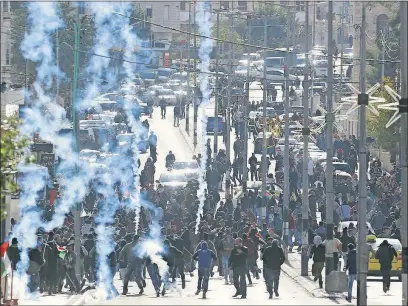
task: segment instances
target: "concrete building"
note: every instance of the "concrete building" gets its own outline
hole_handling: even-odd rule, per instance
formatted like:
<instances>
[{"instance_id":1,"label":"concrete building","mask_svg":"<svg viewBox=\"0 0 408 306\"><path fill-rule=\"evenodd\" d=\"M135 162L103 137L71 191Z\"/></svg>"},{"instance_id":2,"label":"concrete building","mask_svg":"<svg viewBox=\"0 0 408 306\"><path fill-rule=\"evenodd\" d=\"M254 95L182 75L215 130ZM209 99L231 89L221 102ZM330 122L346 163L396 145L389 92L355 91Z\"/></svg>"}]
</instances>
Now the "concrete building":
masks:
<instances>
[{"instance_id":1,"label":"concrete building","mask_svg":"<svg viewBox=\"0 0 408 306\"><path fill-rule=\"evenodd\" d=\"M187 35L184 33L177 32L177 30L187 31L190 20L192 32L194 28L194 13L195 5L193 1L177 1L164 3L158 0L154 0L149 2L142 2L138 4L145 13L146 18L153 23L158 24L165 27L156 26L152 25L153 40L157 41L159 40L178 43L176 42L186 41ZM221 8L221 7L226 10L240 10L244 12L250 12L256 9L256 7L263 1L211 1L208 10L213 12ZM215 21L215 12L213 20ZM176 29L173 31L169 28Z\"/></svg>"},{"instance_id":2,"label":"concrete building","mask_svg":"<svg viewBox=\"0 0 408 306\"><path fill-rule=\"evenodd\" d=\"M1 72L0 83L5 82L9 85L11 82L11 46L12 40L11 36L6 33L10 33L10 25L11 17L10 13L11 9L10 1L1 1L1 11L0 15L1 19L0 21L1 25L1 35L0 44Z\"/></svg>"}]
</instances>

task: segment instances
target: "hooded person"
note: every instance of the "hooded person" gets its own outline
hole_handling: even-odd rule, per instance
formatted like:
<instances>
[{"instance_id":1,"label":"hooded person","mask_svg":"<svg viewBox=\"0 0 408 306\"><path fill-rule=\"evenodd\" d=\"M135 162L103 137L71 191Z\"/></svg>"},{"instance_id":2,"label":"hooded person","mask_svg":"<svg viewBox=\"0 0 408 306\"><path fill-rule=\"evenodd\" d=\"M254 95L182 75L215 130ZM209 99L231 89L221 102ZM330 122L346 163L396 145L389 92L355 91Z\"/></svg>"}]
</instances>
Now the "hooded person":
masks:
<instances>
[{"instance_id":1,"label":"hooded person","mask_svg":"<svg viewBox=\"0 0 408 306\"><path fill-rule=\"evenodd\" d=\"M273 292L279 298L278 288L279 290L279 280L280 276L281 266L285 261L285 257L283 249L279 245L279 241L270 237L268 239L268 246L263 250L262 260L264 264L264 274L267 284L267 288L269 295L269 299L273 298Z\"/></svg>"},{"instance_id":2,"label":"hooded person","mask_svg":"<svg viewBox=\"0 0 408 306\"><path fill-rule=\"evenodd\" d=\"M312 272L314 279L315 283L318 279L319 281L319 287L323 289L322 269L323 271L325 260L325 245L324 245L321 237L317 235L316 235L313 240L313 245L311 249L309 257L313 259Z\"/></svg>"},{"instance_id":3,"label":"hooded person","mask_svg":"<svg viewBox=\"0 0 408 306\"><path fill-rule=\"evenodd\" d=\"M375 258L379 260L380 265L380 269L383 279L383 290L385 293L390 290L390 281L392 266L392 262L394 258L398 256L396 251L393 246L389 244L388 240L384 240L379 246L377 251L375 255Z\"/></svg>"},{"instance_id":4,"label":"hooded person","mask_svg":"<svg viewBox=\"0 0 408 306\"><path fill-rule=\"evenodd\" d=\"M213 251L208 248L207 242L203 241L199 250L193 255L193 259L198 261L198 281L196 295L198 295L202 289L203 293L203 299L205 299L208 288L209 279L211 272L212 266L212 262L216 260L216 255Z\"/></svg>"}]
</instances>

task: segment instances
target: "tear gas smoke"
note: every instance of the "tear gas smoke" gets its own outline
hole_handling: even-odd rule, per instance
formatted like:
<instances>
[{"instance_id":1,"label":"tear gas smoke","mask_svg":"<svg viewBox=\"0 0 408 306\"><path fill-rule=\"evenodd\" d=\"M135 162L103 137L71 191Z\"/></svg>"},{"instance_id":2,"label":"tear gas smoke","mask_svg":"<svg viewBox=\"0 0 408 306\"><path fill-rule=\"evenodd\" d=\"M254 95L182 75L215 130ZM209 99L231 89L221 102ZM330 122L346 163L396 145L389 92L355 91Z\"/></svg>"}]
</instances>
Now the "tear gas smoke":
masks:
<instances>
[{"instance_id":1,"label":"tear gas smoke","mask_svg":"<svg viewBox=\"0 0 408 306\"><path fill-rule=\"evenodd\" d=\"M200 41L199 56L201 62L199 63L198 67L201 73L199 75L200 90L202 94L202 98L200 108L200 119L202 123L201 138L202 152L202 156L199 179L200 186L198 191L199 205L197 213L195 233L198 233L199 226L204 207L205 197L205 191L207 188L206 177L207 161L208 157L207 153L206 132L207 123L206 108L210 101L211 91L209 87L210 55L213 49L213 42L211 39L202 37ZM197 2L196 9L196 18L199 28L200 35L207 37L211 37L211 30L213 25L211 21L211 14L209 2Z\"/></svg>"}]
</instances>

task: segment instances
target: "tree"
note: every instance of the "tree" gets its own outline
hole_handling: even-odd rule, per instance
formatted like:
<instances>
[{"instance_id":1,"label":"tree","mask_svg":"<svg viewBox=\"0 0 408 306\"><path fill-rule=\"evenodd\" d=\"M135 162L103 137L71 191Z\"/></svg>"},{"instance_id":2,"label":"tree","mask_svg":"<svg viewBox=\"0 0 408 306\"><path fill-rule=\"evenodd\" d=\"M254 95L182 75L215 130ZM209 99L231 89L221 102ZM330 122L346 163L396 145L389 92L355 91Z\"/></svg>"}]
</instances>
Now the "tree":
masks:
<instances>
[{"instance_id":1,"label":"tree","mask_svg":"<svg viewBox=\"0 0 408 306\"><path fill-rule=\"evenodd\" d=\"M378 117L374 115L367 111L367 136L373 137L376 141L377 145L385 150L389 151L395 148L397 142L399 141L398 136L395 132L394 128L390 128L386 129L385 127L387 123L395 112L386 110L378 109L380 115ZM382 97L386 100L386 103L394 102L387 92L383 89L380 89L377 96ZM393 88L393 84L389 78L385 78L384 83L392 88Z\"/></svg>"},{"instance_id":2,"label":"tree","mask_svg":"<svg viewBox=\"0 0 408 306\"><path fill-rule=\"evenodd\" d=\"M64 27L59 29L58 34L59 45L57 47L57 33L52 34L51 40L54 45L54 55L58 49L59 53L59 69L63 72L63 76L60 80L60 95L66 98L70 96L71 89L70 85L73 74L73 67L74 57L73 53L75 14L76 7L69 2L59 2L61 17ZM29 26L27 22L28 13L26 4L22 2L14 2L12 9L13 18L11 20L11 29L10 31L13 36L12 53L12 66L13 82L16 83L24 84L26 66L26 61L20 49L21 44L24 38L24 35ZM80 39L80 49L84 51L90 51L93 45L94 27L92 19L87 16L83 15L80 20L81 24ZM34 81L36 73L36 64L27 60L27 80L29 85ZM90 55L81 52L79 66L80 71L86 67Z\"/></svg>"},{"instance_id":3,"label":"tree","mask_svg":"<svg viewBox=\"0 0 408 306\"><path fill-rule=\"evenodd\" d=\"M238 44L243 43L243 40L239 34L235 29L230 29L230 27L228 23L229 22L224 20L220 22L219 37L220 41L221 57L223 53L224 54L227 54L230 45L229 43L225 43L222 41L230 41L230 30L232 30L233 31L232 36L234 38L231 40L237 44L233 45L234 51L236 55L238 54L242 54L243 50L243 46ZM217 27L215 23L212 30L212 34L215 38L217 34ZM216 46L216 42L214 42L214 49Z\"/></svg>"},{"instance_id":4,"label":"tree","mask_svg":"<svg viewBox=\"0 0 408 306\"><path fill-rule=\"evenodd\" d=\"M2 195L0 199L1 209L0 220L5 221L7 211L5 205L4 191L8 190L14 193L17 189L16 183L12 180L12 176L8 174L16 171L18 163L21 161L24 156L24 149L28 146L29 142L27 138L21 137L18 130L19 122L17 117L9 117L5 123L1 125L1 139L0 162L0 191ZM26 162L30 161L29 157Z\"/></svg>"}]
</instances>

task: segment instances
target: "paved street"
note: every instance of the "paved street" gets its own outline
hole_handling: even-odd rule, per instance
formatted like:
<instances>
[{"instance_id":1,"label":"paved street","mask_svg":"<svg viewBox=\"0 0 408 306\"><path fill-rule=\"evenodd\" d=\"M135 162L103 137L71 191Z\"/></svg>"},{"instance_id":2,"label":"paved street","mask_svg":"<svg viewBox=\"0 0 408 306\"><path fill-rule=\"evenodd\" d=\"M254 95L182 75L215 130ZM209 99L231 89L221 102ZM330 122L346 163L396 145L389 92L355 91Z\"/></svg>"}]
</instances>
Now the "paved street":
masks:
<instances>
[{"instance_id":1,"label":"paved street","mask_svg":"<svg viewBox=\"0 0 408 306\"><path fill-rule=\"evenodd\" d=\"M202 300L201 295L195 296L197 276L191 278L187 275L187 284L185 290L176 290L170 292L164 297L156 298L153 288L149 280L147 280L147 287L145 293L141 296L137 295L138 288L134 286L129 288L128 297L120 296L113 300L101 302L97 299L89 299L87 304L94 305L133 305L137 304L142 305L192 305L249 305L281 304L292 305L333 305L337 304L335 300L333 301L326 299L315 298L282 272L280 283L279 298L275 297L273 302L269 300L263 280L255 280L253 285L248 288L248 298L245 300L231 298L235 291L233 285L224 285L224 280L217 276L210 279L209 285L209 289L206 300ZM120 285L119 279L116 283L118 289ZM180 289L180 281L177 286Z\"/></svg>"},{"instance_id":2,"label":"paved street","mask_svg":"<svg viewBox=\"0 0 408 306\"><path fill-rule=\"evenodd\" d=\"M347 293L341 294L327 294L324 289L319 289L318 283L313 282L313 277L311 271L312 261L309 261L309 277L304 277L300 276L301 270L301 255L297 253L289 253L288 257L290 265L283 265L282 268L286 273L306 290L314 295L314 296L322 298L330 298L334 297L341 301L344 299ZM402 289L402 283L398 282L396 278L392 278L391 290L387 293L382 292L382 285L381 278L377 277L368 277L367 288L368 305L398 305L401 303ZM357 282L355 282L353 289L353 304L356 304L357 290ZM324 281L325 269L322 273Z\"/></svg>"}]
</instances>

